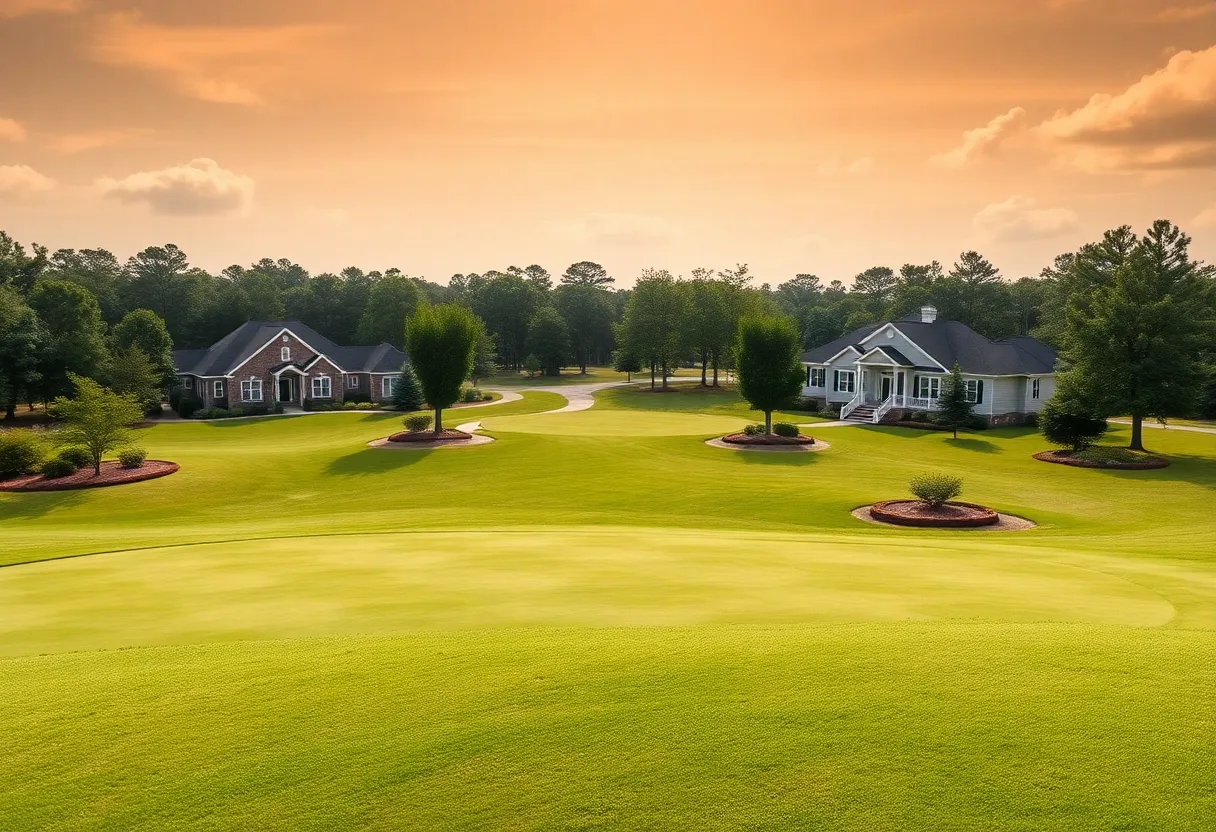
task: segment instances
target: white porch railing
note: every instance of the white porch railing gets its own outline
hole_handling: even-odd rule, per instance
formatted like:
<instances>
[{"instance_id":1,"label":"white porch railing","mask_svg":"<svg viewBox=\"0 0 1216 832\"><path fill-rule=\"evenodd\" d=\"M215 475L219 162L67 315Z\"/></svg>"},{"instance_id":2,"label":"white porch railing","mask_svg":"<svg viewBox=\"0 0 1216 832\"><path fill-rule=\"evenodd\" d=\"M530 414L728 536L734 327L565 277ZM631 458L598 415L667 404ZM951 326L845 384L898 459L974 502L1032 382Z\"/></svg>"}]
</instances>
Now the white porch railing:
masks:
<instances>
[{"instance_id":1,"label":"white porch railing","mask_svg":"<svg viewBox=\"0 0 1216 832\"><path fill-rule=\"evenodd\" d=\"M929 411L938 409L938 399L923 397L925 398L907 396L901 397L902 401L899 406L917 410Z\"/></svg>"},{"instance_id":2,"label":"white porch railing","mask_svg":"<svg viewBox=\"0 0 1216 832\"><path fill-rule=\"evenodd\" d=\"M864 397L862 392L858 391L852 399L841 408L840 415L840 419L845 419L863 403Z\"/></svg>"},{"instance_id":3,"label":"white porch railing","mask_svg":"<svg viewBox=\"0 0 1216 832\"><path fill-rule=\"evenodd\" d=\"M873 414L872 422L877 425L887 413L893 408L898 397L893 394L890 396L876 408Z\"/></svg>"}]
</instances>

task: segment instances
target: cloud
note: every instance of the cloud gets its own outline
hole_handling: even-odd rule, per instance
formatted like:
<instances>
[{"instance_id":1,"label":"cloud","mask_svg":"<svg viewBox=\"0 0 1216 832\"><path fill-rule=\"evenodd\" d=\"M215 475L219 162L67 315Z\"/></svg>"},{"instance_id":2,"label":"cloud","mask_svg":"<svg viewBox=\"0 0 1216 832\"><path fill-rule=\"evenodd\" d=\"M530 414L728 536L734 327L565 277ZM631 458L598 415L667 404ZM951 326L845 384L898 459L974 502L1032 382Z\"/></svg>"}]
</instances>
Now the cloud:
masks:
<instances>
[{"instance_id":1,"label":"cloud","mask_svg":"<svg viewBox=\"0 0 1216 832\"><path fill-rule=\"evenodd\" d=\"M861 157L847 163L838 158L831 159L818 165L817 170L818 175L822 177L829 177L866 174L874 169L875 163L872 157Z\"/></svg>"},{"instance_id":2,"label":"cloud","mask_svg":"<svg viewBox=\"0 0 1216 832\"><path fill-rule=\"evenodd\" d=\"M24 141L27 135L27 132L23 124L12 119L0 118L0 141L10 141L17 142Z\"/></svg>"},{"instance_id":3,"label":"cloud","mask_svg":"<svg viewBox=\"0 0 1216 832\"><path fill-rule=\"evenodd\" d=\"M961 145L947 152L933 156L929 161L933 166L950 169L960 169L983 157L990 156L1012 134L1024 128L1026 112L1022 107L1014 107L1007 112L992 119L984 126L964 132Z\"/></svg>"},{"instance_id":4,"label":"cloud","mask_svg":"<svg viewBox=\"0 0 1216 832\"><path fill-rule=\"evenodd\" d=\"M21 17L27 15L42 13L71 13L81 10L85 5L84 0L0 0L0 19Z\"/></svg>"},{"instance_id":5,"label":"cloud","mask_svg":"<svg viewBox=\"0 0 1216 832\"><path fill-rule=\"evenodd\" d=\"M120 180L106 178L98 180L96 185L102 194L125 203L143 203L148 205L154 213L178 216L195 216L244 213L251 207L255 182L249 177L223 169L213 160L199 157L186 164L155 171L134 173Z\"/></svg>"},{"instance_id":6,"label":"cloud","mask_svg":"<svg viewBox=\"0 0 1216 832\"><path fill-rule=\"evenodd\" d=\"M200 100L226 104L251 105L263 102L261 88L290 69L285 66L289 55L310 53L309 40L326 31L327 27L298 25L247 27L197 26L169 26L146 22L138 12L114 13L103 18L92 46L92 55L97 61L111 65L139 68L164 75L182 92Z\"/></svg>"},{"instance_id":7,"label":"cloud","mask_svg":"<svg viewBox=\"0 0 1216 832\"><path fill-rule=\"evenodd\" d=\"M0 166L0 194L18 197L23 197L35 193L49 191L57 185L54 180L43 175L27 165L12 165L10 166Z\"/></svg>"},{"instance_id":8,"label":"cloud","mask_svg":"<svg viewBox=\"0 0 1216 832\"><path fill-rule=\"evenodd\" d=\"M554 228L562 235L584 244L628 247L665 245L673 241L679 236L678 230L666 220L658 217L624 213L592 213L578 220L555 224Z\"/></svg>"},{"instance_id":9,"label":"cloud","mask_svg":"<svg viewBox=\"0 0 1216 832\"><path fill-rule=\"evenodd\" d=\"M1171 6L1166 8L1153 15L1153 19L1162 22L1187 22L1196 20L1216 14L1216 2L1207 2L1202 4Z\"/></svg>"},{"instance_id":10,"label":"cloud","mask_svg":"<svg viewBox=\"0 0 1216 832\"><path fill-rule=\"evenodd\" d=\"M64 154L73 154L106 147L119 146L129 144L144 136L148 135L150 131L133 129L100 129L68 134L62 134L54 137L48 142L51 149Z\"/></svg>"},{"instance_id":11,"label":"cloud","mask_svg":"<svg viewBox=\"0 0 1216 832\"><path fill-rule=\"evenodd\" d=\"M1216 228L1216 205L1202 211L1191 220L1191 225L1201 228Z\"/></svg>"},{"instance_id":12,"label":"cloud","mask_svg":"<svg viewBox=\"0 0 1216 832\"><path fill-rule=\"evenodd\" d=\"M1016 194L1003 202L990 204L977 213L973 220L973 225L986 241L997 242L1023 241L1056 237L1075 230L1079 227L1078 217L1074 211L1064 208L1038 208L1036 199Z\"/></svg>"},{"instance_id":13,"label":"cloud","mask_svg":"<svg viewBox=\"0 0 1216 832\"><path fill-rule=\"evenodd\" d=\"M1118 95L1095 94L1086 105L1071 112L1062 112L1035 128L1037 134L1064 164L1092 172L1112 170L1159 170L1216 167L1216 46L1200 52L1184 51L1175 54L1164 68L1142 78Z\"/></svg>"}]
</instances>

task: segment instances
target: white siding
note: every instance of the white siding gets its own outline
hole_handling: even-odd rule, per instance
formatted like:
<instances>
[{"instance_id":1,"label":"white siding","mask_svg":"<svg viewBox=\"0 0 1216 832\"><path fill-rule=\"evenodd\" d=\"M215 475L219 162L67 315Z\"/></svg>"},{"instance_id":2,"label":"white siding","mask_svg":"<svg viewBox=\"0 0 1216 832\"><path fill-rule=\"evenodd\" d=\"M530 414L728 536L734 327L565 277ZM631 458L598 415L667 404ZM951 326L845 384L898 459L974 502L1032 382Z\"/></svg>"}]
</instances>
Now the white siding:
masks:
<instances>
[{"instance_id":1,"label":"white siding","mask_svg":"<svg viewBox=\"0 0 1216 832\"><path fill-rule=\"evenodd\" d=\"M1051 376L1039 377L1039 399L1032 398L1032 389L1033 379L1025 379L1025 394L1026 412L1037 412L1042 409L1047 400L1051 398L1055 389L1055 377Z\"/></svg>"},{"instance_id":2,"label":"white siding","mask_svg":"<svg viewBox=\"0 0 1216 832\"><path fill-rule=\"evenodd\" d=\"M991 414L1017 413L1024 412L1024 398L1027 394L1028 387L1026 379L1022 377L1001 377L988 381L993 393L990 398L992 405Z\"/></svg>"},{"instance_id":3,"label":"white siding","mask_svg":"<svg viewBox=\"0 0 1216 832\"><path fill-rule=\"evenodd\" d=\"M895 348L913 363L919 366L937 366L937 362L898 330L891 327L884 327L868 339L862 346L867 352L875 347L882 346L890 346ZM888 328L892 330L892 335L887 335Z\"/></svg>"}]
</instances>

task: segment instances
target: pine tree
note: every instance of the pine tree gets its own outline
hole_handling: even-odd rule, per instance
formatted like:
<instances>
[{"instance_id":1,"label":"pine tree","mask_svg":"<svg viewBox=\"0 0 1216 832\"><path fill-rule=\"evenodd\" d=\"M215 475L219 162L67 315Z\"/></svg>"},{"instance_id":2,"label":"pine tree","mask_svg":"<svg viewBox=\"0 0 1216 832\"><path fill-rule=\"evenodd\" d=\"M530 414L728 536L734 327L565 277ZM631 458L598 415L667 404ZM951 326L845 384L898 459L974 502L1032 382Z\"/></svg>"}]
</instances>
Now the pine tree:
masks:
<instances>
[{"instance_id":1,"label":"pine tree","mask_svg":"<svg viewBox=\"0 0 1216 832\"><path fill-rule=\"evenodd\" d=\"M403 411L416 411L422 407L424 400L419 381L411 365L407 362L401 366L401 377L397 379L393 388L392 403L395 409Z\"/></svg>"},{"instance_id":2,"label":"pine tree","mask_svg":"<svg viewBox=\"0 0 1216 832\"><path fill-rule=\"evenodd\" d=\"M957 438L958 428L968 426L974 419L973 405L968 401L966 383L962 376L959 365L955 363L949 376L943 380L943 384L938 403L939 412L937 418L938 423L953 429L953 437Z\"/></svg>"}]
</instances>

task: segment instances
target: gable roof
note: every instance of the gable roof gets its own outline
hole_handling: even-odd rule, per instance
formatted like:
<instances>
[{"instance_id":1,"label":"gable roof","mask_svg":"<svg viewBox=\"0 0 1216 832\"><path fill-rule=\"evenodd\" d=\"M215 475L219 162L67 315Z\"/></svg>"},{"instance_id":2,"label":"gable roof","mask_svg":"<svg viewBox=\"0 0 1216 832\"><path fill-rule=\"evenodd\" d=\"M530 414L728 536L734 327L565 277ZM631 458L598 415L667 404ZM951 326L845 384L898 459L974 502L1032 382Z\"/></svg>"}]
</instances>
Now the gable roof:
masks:
<instances>
[{"instance_id":1,"label":"gable roof","mask_svg":"<svg viewBox=\"0 0 1216 832\"><path fill-rule=\"evenodd\" d=\"M299 321L251 321L245 323L207 349L174 350L173 358L178 373L200 376L226 376L264 347L285 329L346 372L396 372L407 358L404 352L387 343L371 346L338 346L315 330Z\"/></svg>"},{"instance_id":2,"label":"gable roof","mask_svg":"<svg viewBox=\"0 0 1216 832\"><path fill-rule=\"evenodd\" d=\"M918 315L889 322L927 354L947 369L958 363L962 372L979 375L1033 375L1054 373L1056 350L1035 339L1024 335L993 342L958 321L939 320L929 323L922 322ZM805 352L802 361L810 363L825 363L850 345L863 354L868 351L859 346L861 342L888 324L880 322L866 325L833 341ZM890 347L880 346L896 363L903 364L908 359Z\"/></svg>"}]
</instances>

